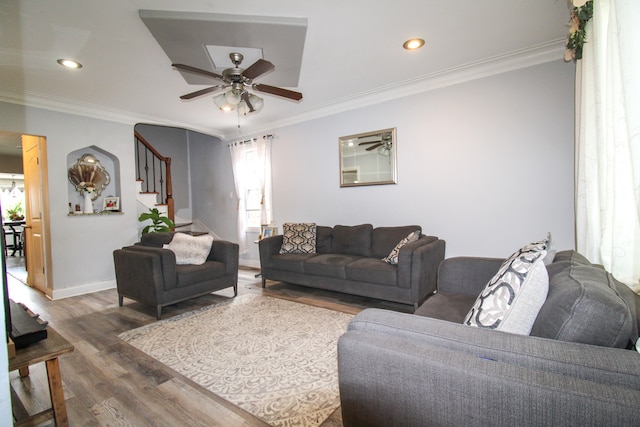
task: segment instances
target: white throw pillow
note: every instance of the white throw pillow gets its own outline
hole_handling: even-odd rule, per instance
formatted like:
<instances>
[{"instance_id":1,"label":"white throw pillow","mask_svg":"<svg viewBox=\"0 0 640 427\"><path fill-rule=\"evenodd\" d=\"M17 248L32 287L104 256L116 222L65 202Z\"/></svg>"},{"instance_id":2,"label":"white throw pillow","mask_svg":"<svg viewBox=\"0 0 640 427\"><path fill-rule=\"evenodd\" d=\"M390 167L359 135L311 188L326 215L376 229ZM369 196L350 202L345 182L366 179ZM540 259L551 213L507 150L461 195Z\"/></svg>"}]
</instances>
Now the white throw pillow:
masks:
<instances>
[{"instance_id":1,"label":"white throw pillow","mask_svg":"<svg viewBox=\"0 0 640 427\"><path fill-rule=\"evenodd\" d=\"M176 256L176 264L188 264L201 265L205 262L211 250L213 239L211 235L194 236L183 233L175 233L170 243L163 245L163 248L168 249L174 252Z\"/></svg>"},{"instance_id":2,"label":"white throw pillow","mask_svg":"<svg viewBox=\"0 0 640 427\"><path fill-rule=\"evenodd\" d=\"M419 232L414 231L401 240L392 250L387 257L386 257L381 260L390 264L394 264L394 265L398 264L399 250L405 245L410 242L418 240L419 236Z\"/></svg>"},{"instance_id":3,"label":"white throw pillow","mask_svg":"<svg viewBox=\"0 0 640 427\"><path fill-rule=\"evenodd\" d=\"M549 287L549 278L544 261L547 251L548 240L544 240L526 246L512 254L502 265L499 270L489 282L479 296L463 322L464 325L500 330L525 335L529 334L540 310L546 299Z\"/></svg>"}]
</instances>

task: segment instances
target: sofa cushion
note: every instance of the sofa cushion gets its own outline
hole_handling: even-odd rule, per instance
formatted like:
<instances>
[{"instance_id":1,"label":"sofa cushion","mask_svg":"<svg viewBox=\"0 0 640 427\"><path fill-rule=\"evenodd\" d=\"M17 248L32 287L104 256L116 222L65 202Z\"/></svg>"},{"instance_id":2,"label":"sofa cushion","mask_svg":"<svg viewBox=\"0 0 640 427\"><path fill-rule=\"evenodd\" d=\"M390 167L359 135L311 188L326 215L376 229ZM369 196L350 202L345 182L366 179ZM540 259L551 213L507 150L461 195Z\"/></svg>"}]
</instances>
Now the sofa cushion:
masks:
<instances>
[{"instance_id":1,"label":"sofa cushion","mask_svg":"<svg viewBox=\"0 0 640 427\"><path fill-rule=\"evenodd\" d=\"M548 266L550 281L549 294L532 328L531 335L558 340L611 347L626 348L630 342L637 338L638 332L636 320L634 316L635 306L634 296L625 285L617 282L612 275L602 268L590 264L580 253L565 253L557 254L555 263Z\"/></svg>"},{"instance_id":2,"label":"sofa cushion","mask_svg":"<svg viewBox=\"0 0 640 427\"><path fill-rule=\"evenodd\" d=\"M297 273L304 273L304 263L309 259L316 256L316 254L274 254L270 259L268 267L276 270L292 272Z\"/></svg>"},{"instance_id":3,"label":"sofa cushion","mask_svg":"<svg viewBox=\"0 0 640 427\"><path fill-rule=\"evenodd\" d=\"M397 278L398 268L395 266L376 258L361 258L347 265L346 270L346 278L350 280L372 283L389 286L397 286Z\"/></svg>"},{"instance_id":4,"label":"sofa cushion","mask_svg":"<svg viewBox=\"0 0 640 427\"><path fill-rule=\"evenodd\" d=\"M378 227L374 228L372 233L371 256L377 258L387 257L397 244L410 233L415 231L417 235L416 238L419 238L421 231L421 227L417 225L411 225L407 226L385 227Z\"/></svg>"},{"instance_id":5,"label":"sofa cushion","mask_svg":"<svg viewBox=\"0 0 640 427\"><path fill-rule=\"evenodd\" d=\"M413 313L417 315L443 320L456 323L462 323L470 309L475 303L476 297L463 294L457 294L440 291L430 297Z\"/></svg>"},{"instance_id":6,"label":"sofa cushion","mask_svg":"<svg viewBox=\"0 0 640 427\"><path fill-rule=\"evenodd\" d=\"M206 261L205 263L197 265L196 264L180 265L176 265L176 275L177 279L176 284L178 288L184 287L219 278L225 276L226 272L226 268L225 264L217 261Z\"/></svg>"},{"instance_id":7,"label":"sofa cushion","mask_svg":"<svg viewBox=\"0 0 640 427\"><path fill-rule=\"evenodd\" d=\"M333 228L332 237L333 235L332 248L333 252L337 254L354 255L367 257L371 256L371 247L373 226L370 224L361 224L363 225L349 226L337 225Z\"/></svg>"},{"instance_id":8,"label":"sofa cushion","mask_svg":"<svg viewBox=\"0 0 640 427\"><path fill-rule=\"evenodd\" d=\"M499 330L526 335L530 333L539 311L547 296L549 279L544 263L547 241L543 240L526 246L517 251L504 261L498 272L488 283L477 299L463 323L467 325Z\"/></svg>"},{"instance_id":9,"label":"sofa cushion","mask_svg":"<svg viewBox=\"0 0 640 427\"><path fill-rule=\"evenodd\" d=\"M325 226L316 226L316 253L332 253L332 228Z\"/></svg>"},{"instance_id":10,"label":"sofa cushion","mask_svg":"<svg viewBox=\"0 0 640 427\"><path fill-rule=\"evenodd\" d=\"M183 233L175 233L168 244L163 245L163 248L168 249L174 252L176 256L176 264L181 265L188 264L199 265L204 264L211 251L213 241L213 237L210 235L206 235L194 236Z\"/></svg>"},{"instance_id":11,"label":"sofa cushion","mask_svg":"<svg viewBox=\"0 0 640 427\"><path fill-rule=\"evenodd\" d=\"M398 260L400 249L408 243L418 240L420 234L416 231L412 231L405 237L398 242L398 243L382 261L391 264L398 264Z\"/></svg>"},{"instance_id":12,"label":"sofa cushion","mask_svg":"<svg viewBox=\"0 0 640 427\"><path fill-rule=\"evenodd\" d=\"M290 253L315 253L316 249L316 223L283 223L283 240L280 252L281 254Z\"/></svg>"},{"instance_id":13,"label":"sofa cushion","mask_svg":"<svg viewBox=\"0 0 640 427\"><path fill-rule=\"evenodd\" d=\"M329 277L335 278L346 279L346 266L362 257L340 254L317 254L317 255L307 260L304 264L304 273L306 274Z\"/></svg>"}]
</instances>

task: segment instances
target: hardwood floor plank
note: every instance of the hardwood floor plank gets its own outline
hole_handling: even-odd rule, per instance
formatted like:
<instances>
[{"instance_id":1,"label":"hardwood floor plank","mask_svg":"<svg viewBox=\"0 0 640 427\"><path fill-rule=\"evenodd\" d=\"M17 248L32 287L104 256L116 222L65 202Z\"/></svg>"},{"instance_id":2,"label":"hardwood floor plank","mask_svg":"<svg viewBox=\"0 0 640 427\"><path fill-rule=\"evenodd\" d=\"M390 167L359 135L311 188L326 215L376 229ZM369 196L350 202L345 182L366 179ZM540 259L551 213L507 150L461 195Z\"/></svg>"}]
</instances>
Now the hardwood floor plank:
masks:
<instances>
[{"instance_id":1,"label":"hardwood floor plank","mask_svg":"<svg viewBox=\"0 0 640 427\"><path fill-rule=\"evenodd\" d=\"M61 356L59 361L70 426L186 426L263 427L268 425L119 339L118 334L156 321L155 309L125 298L124 306L119 308L115 289L53 301L10 276L9 293L14 301L23 303L45 320L76 347L74 352ZM261 279L253 277L258 271L254 269L240 269L238 282L239 294L257 293L353 314L367 307L382 307L406 311L405 307L370 299L270 281L266 289L261 288ZM47 408L49 396L44 363L31 366L31 375L21 379L16 372L10 373L10 382L30 413L36 413ZM208 306L233 297L232 289L224 290L163 308L163 319ZM342 427L342 421L339 408L322 427Z\"/></svg>"}]
</instances>

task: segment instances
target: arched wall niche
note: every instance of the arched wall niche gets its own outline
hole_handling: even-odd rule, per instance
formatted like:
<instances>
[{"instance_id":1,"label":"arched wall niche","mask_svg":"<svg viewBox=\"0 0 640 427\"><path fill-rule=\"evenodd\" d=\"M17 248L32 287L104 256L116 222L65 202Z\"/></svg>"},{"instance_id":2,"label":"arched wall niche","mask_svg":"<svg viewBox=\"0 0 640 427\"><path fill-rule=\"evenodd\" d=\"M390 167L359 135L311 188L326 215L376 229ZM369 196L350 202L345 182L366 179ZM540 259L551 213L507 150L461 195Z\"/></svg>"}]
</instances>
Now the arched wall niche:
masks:
<instances>
[{"instance_id":1,"label":"arched wall niche","mask_svg":"<svg viewBox=\"0 0 640 427\"><path fill-rule=\"evenodd\" d=\"M109 176L109 182L104 188L101 193L93 202L93 214L112 213L119 213L123 210L120 204L121 185L120 178L120 168L119 159L111 153L97 146L92 145L70 152L67 156L67 170L75 165L83 156L88 154L94 157L106 171ZM70 214L83 214L84 200L84 196L70 180L67 174L68 198L70 209ZM105 198L114 198L115 196L118 200L117 209L104 210Z\"/></svg>"}]
</instances>

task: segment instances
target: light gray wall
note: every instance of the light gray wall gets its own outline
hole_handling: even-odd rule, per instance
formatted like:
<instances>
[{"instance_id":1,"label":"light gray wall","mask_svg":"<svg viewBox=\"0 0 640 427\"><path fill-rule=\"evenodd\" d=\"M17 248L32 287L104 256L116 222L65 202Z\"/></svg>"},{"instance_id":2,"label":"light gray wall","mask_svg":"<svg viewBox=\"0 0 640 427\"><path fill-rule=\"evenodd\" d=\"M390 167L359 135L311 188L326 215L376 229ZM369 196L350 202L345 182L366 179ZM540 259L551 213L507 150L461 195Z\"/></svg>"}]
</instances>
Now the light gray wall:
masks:
<instances>
[{"instance_id":1,"label":"light gray wall","mask_svg":"<svg viewBox=\"0 0 640 427\"><path fill-rule=\"evenodd\" d=\"M53 282L53 298L62 297L115 286L112 251L137 240L137 229L134 162L133 126L88 118L41 109L0 102L0 129L19 133L45 136L47 141L48 176L50 211L43 214L50 216ZM96 146L111 153L119 159L122 183L120 196L123 214L106 216L68 216L67 177L67 155L71 152L88 146Z\"/></svg>"},{"instance_id":2,"label":"light gray wall","mask_svg":"<svg viewBox=\"0 0 640 427\"><path fill-rule=\"evenodd\" d=\"M558 248L574 248L573 173L573 65L558 61L447 87L390 102L269 131L274 134L273 153L274 215L278 226L287 221L312 221L324 225L370 223L376 226L420 224L426 233L439 236L447 241L447 256L466 255L507 256L521 245L552 232ZM48 145L49 181L51 209L54 298L114 285L112 250L137 241L133 131L133 126L0 102L0 126L2 130L46 136ZM188 138L194 218L200 219L223 238L235 241L235 202L230 158L226 144L209 137L189 132ZM117 156L120 162L122 215L103 217L67 217L67 193L66 154L89 145L97 146ZM338 137L389 127L398 128L398 185L339 188ZM258 260L255 245L249 244L248 260Z\"/></svg>"},{"instance_id":3,"label":"light gray wall","mask_svg":"<svg viewBox=\"0 0 640 427\"><path fill-rule=\"evenodd\" d=\"M544 237L550 231L558 248L565 249L574 248L573 163L574 66L559 60L553 62L439 89L386 103L273 130L273 162L274 214L277 225L290 221L311 221L324 225L371 223L375 226L419 224L425 233L439 236L447 242L446 256L469 255L506 257L522 245ZM339 188L338 138L342 136L397 126L398 185Z\"/></svg>"},{"instance_id":4,"label":"light gray wall","mask_svg":"<svg viewBox=\"0 0 640 427\"><path fill-rule=\"evenodd\" d=\"M176 215L186 220L192 220L191 193L189 187L189 161L188 130L177 128L143 124L139 124L134 127L161 155L171 158L171 168L172 186L174 202L174 207Z\"/></svg>"}]
</instances>

